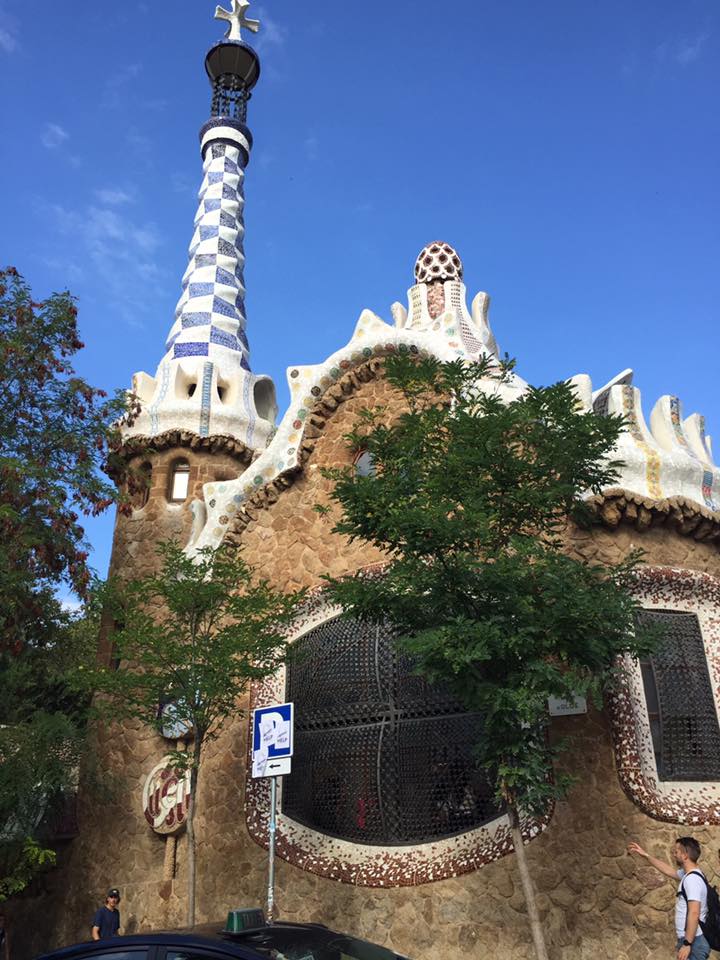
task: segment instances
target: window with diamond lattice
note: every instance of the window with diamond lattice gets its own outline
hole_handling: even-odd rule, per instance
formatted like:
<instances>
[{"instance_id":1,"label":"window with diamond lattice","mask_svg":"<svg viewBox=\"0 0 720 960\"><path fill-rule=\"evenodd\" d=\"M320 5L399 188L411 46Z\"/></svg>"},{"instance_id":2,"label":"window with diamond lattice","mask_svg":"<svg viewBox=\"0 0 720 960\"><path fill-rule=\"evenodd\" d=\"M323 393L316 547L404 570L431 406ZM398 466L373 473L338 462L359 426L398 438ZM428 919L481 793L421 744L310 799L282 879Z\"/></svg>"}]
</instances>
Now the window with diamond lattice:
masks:
<instances>
[{"instance_id":1,"label":"window with diamond lattice","mask_svg":"<svg viewBox=\"0 0 720 960\"><path fill-rule=\"evenodd\" d=\"M654 655L640 662L658 774L661 780L703 781L720 779L720 726L699 621L695 614L670 610L644 609L637 614L640 625L661 628L662 637Z\"/></svg>"},{"instance_id":2,"label":"window with diamond lattice","mask_svg":"<svg viewBox=\"0 0 720 960\"><path fill-rule=\"evenodd\" d=\"M358 843L392 845L421 843L462 833L497 817L500 813L487 780L473 762L473 747L483 731L479 716L467 713L445 690L431 686L413 673L413 661L397 649L391 630L336 617L308 632L293 645L287 664L287 698L295 703L295 747L292 776L283 780L283 814L322 833Z\"/></svg>"}]
</instances>

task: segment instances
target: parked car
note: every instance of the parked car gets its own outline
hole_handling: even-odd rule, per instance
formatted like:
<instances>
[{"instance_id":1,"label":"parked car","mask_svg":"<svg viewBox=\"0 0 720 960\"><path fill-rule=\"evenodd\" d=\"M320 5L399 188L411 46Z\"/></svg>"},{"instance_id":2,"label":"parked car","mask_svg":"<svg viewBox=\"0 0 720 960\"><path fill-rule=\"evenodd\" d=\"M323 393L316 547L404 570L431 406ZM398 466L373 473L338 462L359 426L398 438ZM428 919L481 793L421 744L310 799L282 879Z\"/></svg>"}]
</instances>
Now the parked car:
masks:
<instances>
[{"instance_id":1,"label":"parked car","mask_svg":"<svg viewBox=\"0 0 720 960\"><path fill-rule=\"evenodd\" d=\"M230 912L224 928L220 922L184 931L154 932L81 943L43 955L36 960L409 960L391 949L345 934L334 931L320 924L277 921L268 925L261 910L236 910Z\"/></svg>"}]
</instances>

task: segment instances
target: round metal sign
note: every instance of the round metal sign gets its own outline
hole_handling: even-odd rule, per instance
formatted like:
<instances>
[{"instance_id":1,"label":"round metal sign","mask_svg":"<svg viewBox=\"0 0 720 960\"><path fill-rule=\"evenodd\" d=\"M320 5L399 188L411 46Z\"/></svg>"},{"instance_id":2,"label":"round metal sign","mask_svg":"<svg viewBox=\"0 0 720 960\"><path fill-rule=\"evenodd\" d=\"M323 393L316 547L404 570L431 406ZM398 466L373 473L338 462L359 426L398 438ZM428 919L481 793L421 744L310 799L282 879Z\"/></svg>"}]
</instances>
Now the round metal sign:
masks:
<instances>
[{"instance_id":1,"label":"round metal sign","mask_svg":"<svg viewBox=\"0 0 720 960\"><path fill-rule=\"evenodd\" d=\"M187 721L178 717L179 709L178 704L169 701L160 708L160 715L162 726L161 731L163 738L175 740L184 739L190 736L191 730Z\"/></svg>"},{"instance_id":2,"label":"round metal sign","mask_svg":"<svg viewBox=\"0 0 720 960\"><path fill-rule=\"evenodd\" d=\"M177 832L185 825L188 809L191 801L190 792L190 771L180 776L171 764L169 756L154 767L146 779L143 791L143 810L145 818L155 832L165 835Z\"/></svg>"}]
</instances>

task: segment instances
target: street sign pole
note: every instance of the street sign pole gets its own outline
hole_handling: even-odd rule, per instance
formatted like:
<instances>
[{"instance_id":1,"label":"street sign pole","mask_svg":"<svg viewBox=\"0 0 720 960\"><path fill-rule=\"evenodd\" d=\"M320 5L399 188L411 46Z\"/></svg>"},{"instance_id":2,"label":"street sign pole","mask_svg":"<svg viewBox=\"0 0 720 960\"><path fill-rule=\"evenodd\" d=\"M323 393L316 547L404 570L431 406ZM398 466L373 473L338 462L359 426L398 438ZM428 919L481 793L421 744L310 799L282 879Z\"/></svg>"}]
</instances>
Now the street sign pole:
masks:
<instances>
[{"instance_id":1,"label":"street sign pole","mask_svg":"<svg viewBox=\"0 0 720 960\"><path fill-rule=\"evenodd\" d=\"M256 778L271 778L271 790L269 827L267 909L267 918L269 923L273 922L275 910L274 896L275 874L275 848L277 821L277 777L290 774L293 749L293 729L294 711L292 703L284 703L253 709L252 726L252 758L251 777Z\"/></svg>"},{"instance_id":2,"label":"street sign pole","mask_svg":"<svg viewBox=\"0 0 720 960\"><path fill-rule=\"evenodd\" d=\"M269 862L268 879L267 902L267 918L269 923L272 923L274 916L274 892L275 870L275 844L276 822L277 786L277 777L273 776L271 779L271 795L269 829Z\"/></svg>"}]
</instances>

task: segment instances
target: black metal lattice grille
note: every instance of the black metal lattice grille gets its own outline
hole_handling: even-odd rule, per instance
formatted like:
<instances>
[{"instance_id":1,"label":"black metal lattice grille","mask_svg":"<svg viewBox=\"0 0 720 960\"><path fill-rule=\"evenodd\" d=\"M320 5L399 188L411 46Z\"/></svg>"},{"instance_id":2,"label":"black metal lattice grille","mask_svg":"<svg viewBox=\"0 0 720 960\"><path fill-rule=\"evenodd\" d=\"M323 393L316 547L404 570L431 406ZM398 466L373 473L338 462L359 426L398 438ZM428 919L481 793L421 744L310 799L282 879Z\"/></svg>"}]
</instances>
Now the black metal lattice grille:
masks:
<instances>
[{"instance_id":1,"label":"black metal lattice grille","mask_svg":"<svg viewBox=\"0 0 720 960\"><path fill-rule=\"evenodd\" d=\"M212 90L211 115L215 117L222 116L228 116L245 123L247 118L247 103L251 96L250 92L240 78L232 74L224 74L213 81Z\"/></svg>"},{"instance_id":2,"label":"black metal lattice grille","mask_svg":"<svg viewBox=\"0 0 720 960\"><path fill-rule=\"evenodd\" d=\"M356 842L384 845L421 843L464 832L496 817L499 811L487 780L473 761L473 748L482 734L481 717L465 712L445 689L430 686L413 672L413 661L397 648L391 629L336 618L310 631L293 646L287 669L287 698L295 703L295 750L292 775L283 785L283 812L289 817L323 833Z\"/></svg>"},{"instance_id":3,"label":"black metal lattice grille","mask_svg":"<svg viewBox=\"0 0 720 960\"><path fill-rule=\"evenodd\" d=\"M641 664L647 705L660 780L720 780L720 728L699 621L695 614L666 610L642 610L637 617L641 626L662 627L663 636L654 654Z\"/></svg>"}]
</instances>

